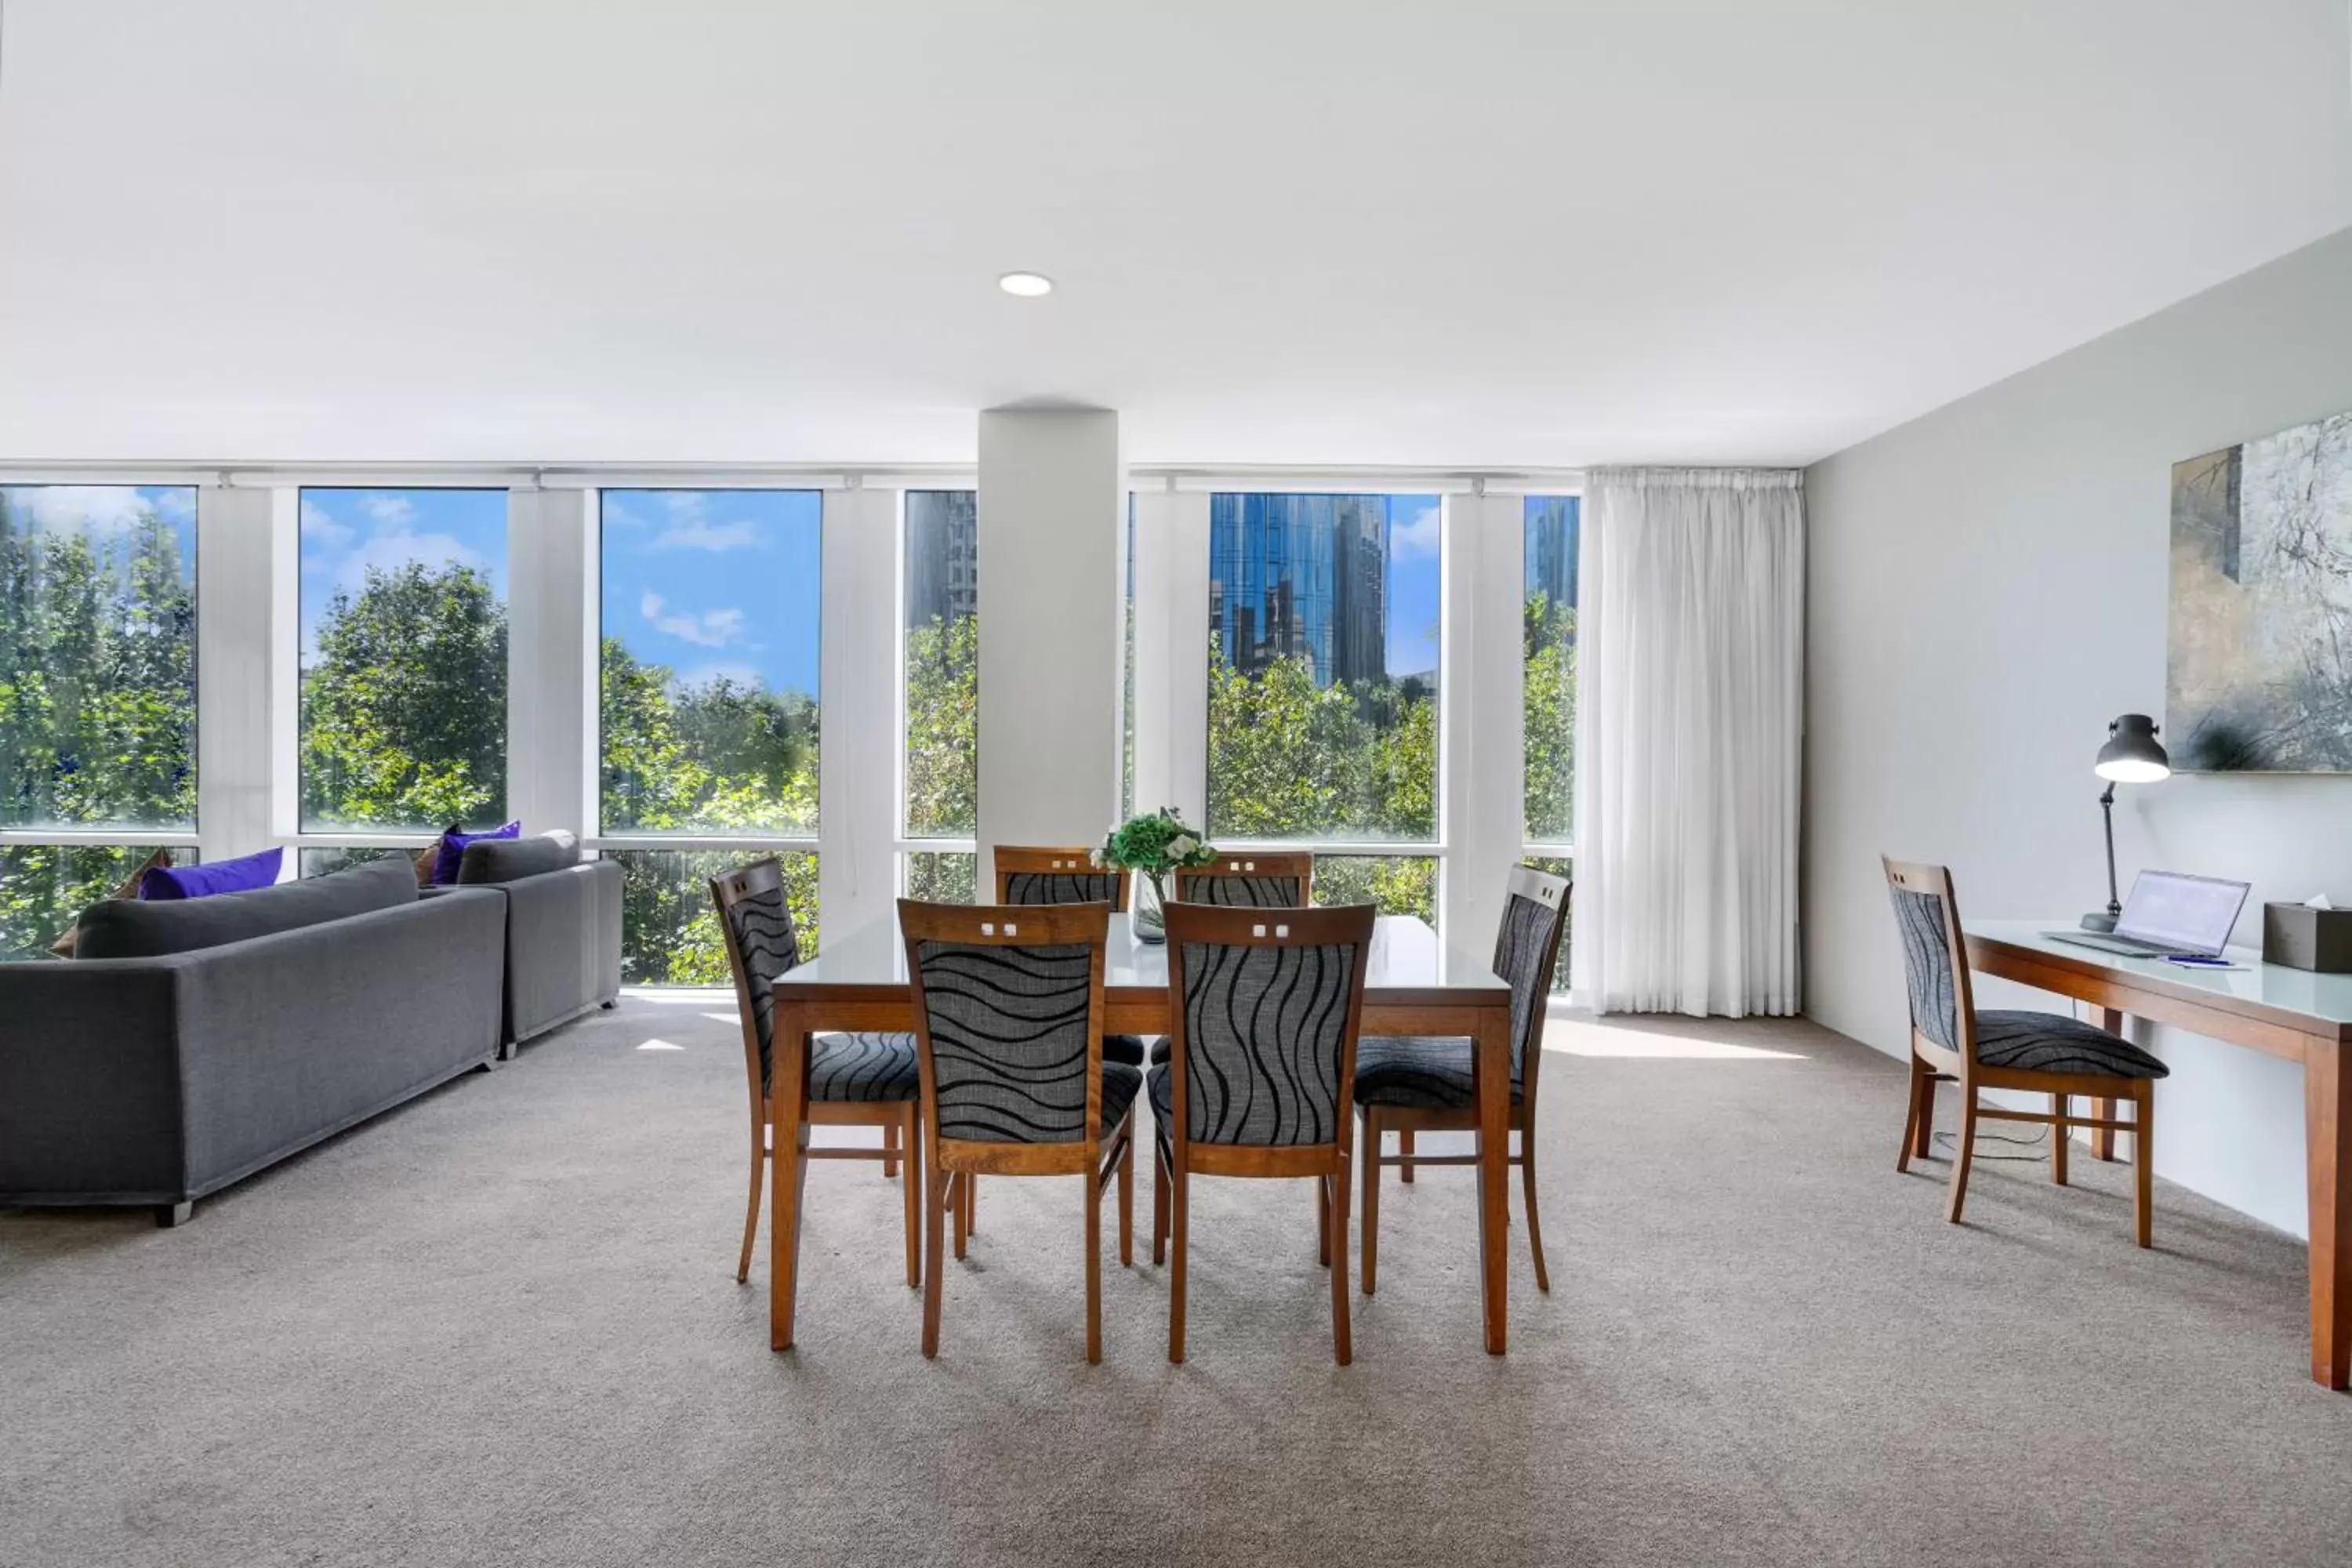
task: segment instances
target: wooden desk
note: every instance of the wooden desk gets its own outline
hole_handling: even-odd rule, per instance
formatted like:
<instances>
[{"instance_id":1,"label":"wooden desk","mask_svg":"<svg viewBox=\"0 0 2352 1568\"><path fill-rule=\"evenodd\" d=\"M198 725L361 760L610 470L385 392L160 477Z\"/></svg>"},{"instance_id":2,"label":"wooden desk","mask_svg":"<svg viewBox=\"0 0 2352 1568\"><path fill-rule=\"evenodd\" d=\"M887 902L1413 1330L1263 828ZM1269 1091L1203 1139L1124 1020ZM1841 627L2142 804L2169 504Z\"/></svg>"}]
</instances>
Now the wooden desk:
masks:
<instances>
[{"instance_id":1,"label":"wooden desk","mask_svg":"<svg viewBox=\"0 0 2352 1568\"><path fill-rule=\"evenodd\" d=\"M1506 1225L1510 988L1492 973L1487 959L1444 948L1426 924L1412 917L1381 917L1377 922L1366 978L1361 1032L1368 1036L1443 1036L1472 1038L1479 1121L1477 1213L1485 1344L1491 1354L1506 1351L1507 1263ZM828 931L821 955L772 982L773 1004L771 1339L774 1351L793 1345L802 1200L809 1135L805 1084L810 1035L833 1031L911 1031L914 1026L904 949L894 916L836 938ZM1107 1033L1166 1034L1169 1026L1166 949L1135 942L1125 913L1110 915L1105 978ZM1345 1268L1345 1246L1337 1249L1332 1267Z\"/></svg>"},{"instance_id":2,"label":"wooden desk","mask_svg":"<svg viewBox=\"0 0 2352 1568\"><path fill-rule=\"evenodd\" d=\"M1979 972L2085 1002L2099 1009L2102 1026L2118 1030L2126 1014L2302 1063L2305 1077L2312 1377L2333 1390L2352 1384L2352 975L2323 974L2262 963L2256 952L2231 950L2242 970L2197 970L2154 960L2129 959L2050 939L2042 932L2069 929L2071 921L1969 922L1965 934L1971 968ZM2100 1131L2092 1142L2096 1157L2113 1159L2113 1134ZM2097 1115L2114 1116L2113 1101L2102 1101Z\"/></svg>"}]
</instances>

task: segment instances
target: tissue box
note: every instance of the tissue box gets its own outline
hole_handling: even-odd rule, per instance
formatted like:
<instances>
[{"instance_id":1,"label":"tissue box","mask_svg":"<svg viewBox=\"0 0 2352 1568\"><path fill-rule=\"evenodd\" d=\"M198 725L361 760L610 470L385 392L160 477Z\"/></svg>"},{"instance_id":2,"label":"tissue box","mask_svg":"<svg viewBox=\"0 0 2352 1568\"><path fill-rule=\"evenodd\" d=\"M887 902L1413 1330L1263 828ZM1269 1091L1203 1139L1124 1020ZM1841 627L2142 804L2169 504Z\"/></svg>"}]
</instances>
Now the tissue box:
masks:
<instances>
[{"instance_id":1,"label":"tissue box","mask_svg":"<svg viewBox=\"0 0 2352 1568\"><path fill-rule=\"evenodd\" d=\"M2297 902L2267 902L2263 909L2263 960L2267 963L2322 973L2352 973L2352 910L2317 910Z\"/></svg>"}]
</instances>

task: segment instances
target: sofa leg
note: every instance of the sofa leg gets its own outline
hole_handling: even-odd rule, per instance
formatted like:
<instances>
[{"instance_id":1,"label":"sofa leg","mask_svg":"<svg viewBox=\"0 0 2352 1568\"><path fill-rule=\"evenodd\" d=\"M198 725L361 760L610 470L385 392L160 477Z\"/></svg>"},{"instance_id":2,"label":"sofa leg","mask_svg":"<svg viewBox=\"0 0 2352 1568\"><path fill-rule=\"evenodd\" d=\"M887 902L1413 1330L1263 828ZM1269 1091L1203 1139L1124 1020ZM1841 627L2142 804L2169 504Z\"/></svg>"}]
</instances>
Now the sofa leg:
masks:
<instances>
[{"instance_id":1,"label":"sofa leg","mask_svg":"<svg viewBox=\"0 0 2352 1568\"><path fill-rule=\"evenodd\" d=\"M175 1227L189 1221L193 1213L193 1200L157 1206L154 1211L155 1222L159 1227L167 1228Z\"/></svg>"},{"instance_id":2,"label":"sofa leg","mask_svg":"<svg viewBox=\"0 0 2352 1568\"><path fill-rule=\"evenodd\" d=\"M610 1011L617 1009L617 997L605 1000L599 1005L602 1010Z\"/></svg>"},{"instance_id":3,"label":"sofa leg","mask_svg":"<svg viewBox=\"0 0 2352 1568\"><path fill-rule=\"evenodd\" d=\"M479 1062L478 1067L485 1073L496 1072L506 1065L508 1059L504 1047L502 1047Z\"/></svg>"}]
</instances>

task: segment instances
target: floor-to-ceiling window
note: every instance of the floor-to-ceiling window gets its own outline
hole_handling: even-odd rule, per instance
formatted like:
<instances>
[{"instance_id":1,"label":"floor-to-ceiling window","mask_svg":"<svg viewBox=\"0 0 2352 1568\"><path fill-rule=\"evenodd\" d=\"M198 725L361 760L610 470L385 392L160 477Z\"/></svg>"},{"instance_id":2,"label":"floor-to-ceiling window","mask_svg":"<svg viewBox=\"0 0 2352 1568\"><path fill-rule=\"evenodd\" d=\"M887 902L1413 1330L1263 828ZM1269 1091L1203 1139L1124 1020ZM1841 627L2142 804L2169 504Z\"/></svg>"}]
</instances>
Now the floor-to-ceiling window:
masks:
<instances>
[{"instance_id":1,"label":"floor-to-ceiling window","mask_svg":"<svg viewBox=\"0 0 2352 1568\"><path fill-rule=\"evenodd\" d=\"M1576 699L1576 635L1580 498L1573 495L1528 495L1524 501L1523 592L1523 858L1528 863L1566 877L1572 874ZM1569 990L1569 969L1564 952L1554 976L1555 991Z\"/></svg>"},{"instance_id":2,"label":"floor-to-ceiling window","mask_svg":"<svg viewBox=\"0 0 2352 1568\"><path fill-rule=\"evenodd\" d=\"M601 492L598 803L603 852L625 869L624 976L633 984L729 984L730 977L707 883L710 876L769 853L779 858L803 955L817 952L823 503L813 489L614 489ZM676 848L643 840L678 839Z\"/></svg>"},{"instance_id":3,"label":"floor-to-ceiling window","mask_svg":"<svg viewBox=\"0 0 2352 1568\"><path fill-rule=\"evenodd\" d=\"M0 957L44 947L162 847L182 864L195 858L195 491L192 487L0 486Z\"/></svg>"},{"instance_id":4,"label":"floor-to-ceiling window","mask_svg":"<svg viewBox=\"0 0 2352 1568\"><path fill-rule=\"evenodd\" d=\"M394 837L494 826L506 820L508 695L507 493L504 489L305 488L299 492L299 778L300 830L331 841L304 848L301 868L309 875L395 848Z\"/></svg>"},{"instance_id":5,"label":"floor-to-ceiling window","mask_svg":"<svg viewBox=\"0 0 2352 1568\"><path fill-rule=\"evenodd\" d=\"M908 490L904 497L902 613L902 745L904 885L909 897L940 901L973 902L977 898L978 697L978 616L977 494L971 490Z\"/></svg>"},{"instance_id":6,"label":"floor-to-ceiling window","mask_svg":"<svg viewBox=\"0 0 2352 1568\"><path fill-rule=\"evenodd\" d=\"M1444 505L1437 494L1306 494L1221 492L1211 496L1206 830L1214 843L1310 844L1317 851L1315 899L1323 903L1372 901L1385 911L1436 920Z\"/></svg>"}]
</instances>

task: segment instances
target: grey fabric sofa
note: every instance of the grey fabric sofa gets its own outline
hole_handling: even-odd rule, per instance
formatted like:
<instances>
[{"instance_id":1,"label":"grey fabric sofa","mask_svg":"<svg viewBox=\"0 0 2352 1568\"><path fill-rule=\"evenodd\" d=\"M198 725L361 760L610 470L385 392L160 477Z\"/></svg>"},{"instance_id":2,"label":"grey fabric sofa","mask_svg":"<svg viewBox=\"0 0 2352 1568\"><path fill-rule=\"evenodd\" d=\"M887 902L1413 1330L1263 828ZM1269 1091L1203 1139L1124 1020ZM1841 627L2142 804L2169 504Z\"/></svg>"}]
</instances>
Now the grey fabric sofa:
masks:
<instances>
[{"instance_id":1,"label":"grey fabric sofa","mask_svg":"<svg viewBox=\"0 0 2352 1568\"><path fill-rule=\"evenodd\" d=\"M83 919L79 951L121 955L0 964L0 1205L153 1205L166 1225L187 1218L194 1201L499 1056L505 904L496 894L473 889L420 900L405 861L393 860L268 889L166 905L100 905Z\"/></svg>"},{"instance_id":2,"label":"grey fabric sofa","mask_svg":"<svg viewBox=\"0 0 2352 1568\"><path fill-rule=\"evenodd\" d=\"M576 841L541 837L506 840L479 840L465 847L458 874L458 889L488 889L503 898L506 907L502 1050L509 1059L520 1045L616 1000L621 986L623 876L616 861L580 861Z\"/></svg>"}]
</instances>

